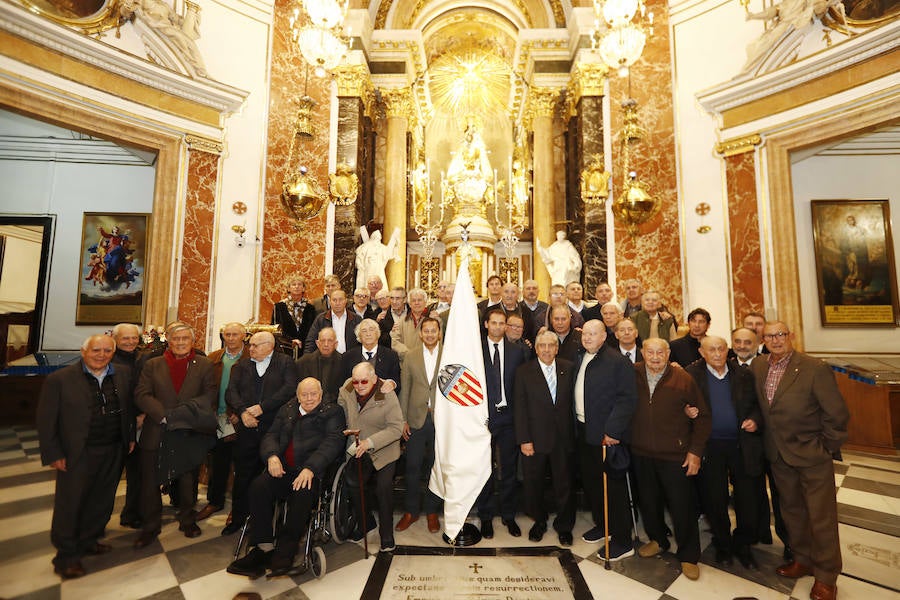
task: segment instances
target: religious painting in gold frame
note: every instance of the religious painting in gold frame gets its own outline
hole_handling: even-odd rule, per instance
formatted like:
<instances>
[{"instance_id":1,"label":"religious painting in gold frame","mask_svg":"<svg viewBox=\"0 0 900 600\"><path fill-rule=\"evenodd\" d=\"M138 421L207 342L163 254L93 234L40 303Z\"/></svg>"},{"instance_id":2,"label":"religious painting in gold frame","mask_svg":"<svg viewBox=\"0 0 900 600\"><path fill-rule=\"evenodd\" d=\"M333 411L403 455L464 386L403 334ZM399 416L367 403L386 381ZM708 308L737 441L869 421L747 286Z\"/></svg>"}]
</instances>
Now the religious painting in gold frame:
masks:
<instances>
[{"instance_id":1,"label":"religious painting in gold frame","mask_svg":"<svg viewBox=\"0 0 900 600\"><path fill-rule=\"evenodd\" d=\"M889 200L813 200L811 204L819 301L822 325L828 327L895 327L900 325L896 272L890 224Z\"/></svg>"},{"instance_id":2,"label":"religious painting in gold frame","mask_svg":"<svg viewBox=\"0 0 900 600\"><path fill-rule=\"evenodd\" d=\"M120 11L121 0L19 0L21 4L33 12L50 19L62 25L78 29L87 34L95 34L116 27L122 23L122 17Z\"/></svg>"},{"instance_id":3,"label":"religious painting in gold frame","mask_svg":"<svg viewBox=\"0 0 900 600\"><path fill-rule=\"evenodd\" d=\"M84 213L82 233L78 255L79 267L76 319L76 325L96 324L142 323L145 302L146 262L150 214L141 213Z\"/></svg>"}]
</instances>

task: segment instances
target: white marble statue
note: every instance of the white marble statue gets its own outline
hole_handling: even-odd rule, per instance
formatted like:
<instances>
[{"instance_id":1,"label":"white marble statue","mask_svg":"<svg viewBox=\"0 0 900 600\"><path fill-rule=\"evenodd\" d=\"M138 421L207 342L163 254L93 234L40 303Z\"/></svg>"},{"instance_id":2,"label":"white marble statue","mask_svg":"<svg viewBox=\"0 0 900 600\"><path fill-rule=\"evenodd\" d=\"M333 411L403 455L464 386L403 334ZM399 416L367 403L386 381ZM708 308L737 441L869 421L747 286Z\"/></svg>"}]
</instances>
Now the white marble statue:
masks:
<instances>
[{"instance_id":1,"label":"white marble statue","mask_svg":"<svg viewBox=\"0 0 900 600\"><path fill-rule=\"evenodd\" d=\"M747 71L766 59L783 37L795 30L800 30L809 25L816 19L821 20L832 7L836 10L838 23L845 23L844 5L841 0L783 0L759 12L746 14L746 20L762 20L770 22L771 26L757 39L747 46L747 60L742 71Z\"/></svg>"},{"instance_id":2,"label":"white marble statue","mask_svg":"<svg viewBox=\"0 0 900 600\"><path fill-rule=\"evenodd\" d=\"M357 270L356 288L366 288L369 277L374 276L379 278L382 282L383 289L388 289L385 268L388 262L399 258L398 251L399 229L395 228L388 243L383 245L381 232L377 230L369 235L365 226L361 226L360 232L363 242L356 250L356 259L355 263Z\"/></svg>"},{"instance_id":3,"label":"white marble statue","mask_svg":"<svg viewBox=\"0 0 900 600\"><path fill-rule=\"evenodd\" d=\"M573 281L580 281L582 262L580 255L572 243L566 239L566 232L559 230L556 234L556 241L546 248L541 245L540 240L536 239L537 247L541 257L551 277L551 284L564 286Z\"/></svg>"},{"instance_id":4,"label":"white marble statue","mask_svg":"<svg viewBox=\"0 0 900 600\"><path fill-rule=\"evenodd\" d=\"M189 75L203 77L208 76L202 56L195 41L200 38L199 27L200 18L199 5L193 2L186 2L187 12L184 17L175 13L172 6L160 0L123 0L118 11L127 19L134 17L149 29L154 32L183 63Z\"/></svg>"}]
</instances>

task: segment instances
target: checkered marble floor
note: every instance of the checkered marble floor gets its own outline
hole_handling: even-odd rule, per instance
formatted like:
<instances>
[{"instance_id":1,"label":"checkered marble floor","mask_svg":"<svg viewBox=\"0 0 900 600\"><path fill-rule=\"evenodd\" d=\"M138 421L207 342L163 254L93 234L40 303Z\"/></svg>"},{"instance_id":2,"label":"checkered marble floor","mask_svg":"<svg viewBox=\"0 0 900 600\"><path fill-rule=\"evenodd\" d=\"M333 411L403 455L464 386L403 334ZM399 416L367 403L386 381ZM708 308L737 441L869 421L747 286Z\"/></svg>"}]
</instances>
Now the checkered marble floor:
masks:
<instances>
[{"instance_id":1,"label":"checkered marble floor","mask_svg":"<svg viewBox=\"0 0 900 600\"><path fill-rule=\"evenodd\" d=\"M49 537L54 487L52 470L40 466L36 431L20 428L0 429L0 598L43 599L230 599L239 592L256 591L264 598L310 600L359 597L375 561L365 557L361 543L326 546L327 573L319 580L308 574L301 577L251 581L225 572L237 537L220 536L228 508L200 524L204 535L190 540L178 532L171 508L164 511L164 527L157 543L137 551L131 547L137 532L119 527L117 518L124 499L124 481L119 487L115 513L108 526L106 541L114 547L113 553L83 560L88 576L62 583L53 573L50 560L54 553ZM627 598L631 600L717 600L744 597L772 600L807 599L813 582L811 576L794 581L773 574L781 559L782 548L779 544L755 546L754 552L761 567L759 572L746 571L739 565L725 569L713 567L709 535L700 522L704 550L699 581L690 581L680 574L677 561L671 553L649 559L633 557L613 564L607 571L596 555L599 545L582 542L579 536L590 527L589 516L580 512L574 531L576 541L571 549L595 598ZM841 540L845 570L837 582L841 600L900 599L900 458L847 453L843 463L836 463ZM395 538L399 545L442 546L439 535L428 533L423 519ZM512 538L496 519L494 539L480 543L494 548L528 545L527 537ZM369 538L369 550L378 550L378 536L374 531ZM520 515L517 522L526 533L532 520ZM555 543L555 535L549 531L542 544Z\"/></svg>"}]
</instances>

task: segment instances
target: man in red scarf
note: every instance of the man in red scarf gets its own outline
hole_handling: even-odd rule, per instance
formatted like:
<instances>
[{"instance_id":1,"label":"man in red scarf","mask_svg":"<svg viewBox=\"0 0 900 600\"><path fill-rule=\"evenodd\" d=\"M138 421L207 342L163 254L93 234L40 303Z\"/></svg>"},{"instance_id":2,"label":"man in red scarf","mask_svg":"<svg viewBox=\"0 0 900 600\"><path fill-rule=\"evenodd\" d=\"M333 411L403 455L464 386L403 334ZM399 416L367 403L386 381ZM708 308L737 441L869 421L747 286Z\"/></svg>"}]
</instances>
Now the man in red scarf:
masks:
<instances>
[{"instance_id":1,"label":"man in red scarf","mask_svg":"<svg viewBox=\"0 0 900 600\"><path fill-rule=\"evenodd\" d=\"M144 475L141 494L142 531L134 545L138 549L154 542L160 532L162 504L159 486L169 480L163 473L164 480L153 476L159 473L161 444L165 440L184 447L166 448L167 454L174 456L191 454L188 447L193 431L214 443L216 426L217 383L212 363L205 357L197 355L194 350L194 332L190 325L176 321L166 328L168 348L163 355L149 360L143 368L135 394L135 402L146 415L140 441L142 471ZM194 509L196 494L193 466L175 475L171 484L178 486L179 507L177 515L181 530L189 539L201 535ZM182 438L167 435L176 431L185 433ZM204 449L198 465L206 455Z\"/></svg>"}]
</instances>

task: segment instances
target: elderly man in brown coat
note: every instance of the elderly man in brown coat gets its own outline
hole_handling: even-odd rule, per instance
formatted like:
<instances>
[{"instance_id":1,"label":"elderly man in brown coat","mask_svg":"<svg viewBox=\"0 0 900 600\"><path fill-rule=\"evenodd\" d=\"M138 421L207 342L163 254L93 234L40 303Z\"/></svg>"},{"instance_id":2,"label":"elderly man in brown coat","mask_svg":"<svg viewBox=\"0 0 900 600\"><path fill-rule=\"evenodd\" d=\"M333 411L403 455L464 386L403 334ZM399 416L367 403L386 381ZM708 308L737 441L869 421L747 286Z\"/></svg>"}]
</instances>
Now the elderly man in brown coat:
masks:
<instances>
[{"instance_id":1,"label":"elderly man in brown coat","mask_svg":"<svg viewBox=\"0 0 900 600\"><path fill-rule=\"evenodd\" d=\"M372 363L363 362L353 367L352 374L339 393L338 403L344 408L349 432L358 431L358 445L353 436L349 437L348 453L351 457L345 471L353 509L356 514L359 528L353 537L358 541L374 527L374 517L366 514L366 528L362 527L362 513L360 503L360 468L362 482L376 478L376 497L379 509L379 530L382 552L394 551L392 487L397 460L400 456L400 440L403 430L403 416L397 396L393 391L383 392Z\"/></svg>"}]
</instances>

